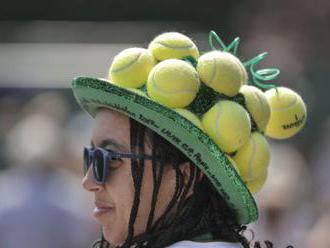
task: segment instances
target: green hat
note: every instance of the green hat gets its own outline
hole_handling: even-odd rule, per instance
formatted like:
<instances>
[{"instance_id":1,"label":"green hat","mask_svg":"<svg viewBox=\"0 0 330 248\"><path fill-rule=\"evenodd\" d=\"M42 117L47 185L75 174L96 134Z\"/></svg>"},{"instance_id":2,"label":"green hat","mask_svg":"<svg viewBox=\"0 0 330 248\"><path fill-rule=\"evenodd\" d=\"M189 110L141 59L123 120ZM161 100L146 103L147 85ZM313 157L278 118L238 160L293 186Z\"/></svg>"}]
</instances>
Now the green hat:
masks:
<instances>
[{"instance_id":1,"label":"green hat","mask_svg":"<svg viewBox=\"0 0 330 248\"><path fill-rule=\"evenodd\" d=\"M168 59L185 59L194 70L199 54L188 45L188 51L185 55L182 51L185 41L179 42L179 55L176 54L175 40L178 36L174 33L170 33L168 41L162 36L155 39L149 48L158 64L148 71L140 72L147 74L146 83L137 82L138 87L132 90L130 82L121 84L115 81L110 68L109 79L102 79L87 77L78 77L73 80L72 87L74 95L81 107L94 118L99 107L103 107L115 110L141 123L157 133L174 145L188 157L207 177L237 216L239 224L246 224L256 221L258 217L258 210L255 200L240 176L229 156L221 148L210 132L205 131L200 121L205 115L214 106L223 100L234 102L241 106L245 107L244 96L239 93L229 96L220 92L202 79L195 96L185 107L181 106L179 110L174 107L170 107L153 96L148 88L151 74L155 74L152 70ZM226 52L234 51L236 54L237 46L237 38L228 46L222 46ZM215 49L213 45L214 37L221 46L222 40L212 31L210 37L210 46ZM248 62L254 65L261 60L259 56ZM170 55L164 59L157 57L159 50L161 55ZM117 62L119 57L115 57L113 64ZM137 72L139 68L133 68L133 73ZM175 73L182 73L179 68ZM252 122L250 129L255 127ZM245 75L242 80L248 80ZM154 43L163 47L159 48Z\"/></svg>"}]
</instances>

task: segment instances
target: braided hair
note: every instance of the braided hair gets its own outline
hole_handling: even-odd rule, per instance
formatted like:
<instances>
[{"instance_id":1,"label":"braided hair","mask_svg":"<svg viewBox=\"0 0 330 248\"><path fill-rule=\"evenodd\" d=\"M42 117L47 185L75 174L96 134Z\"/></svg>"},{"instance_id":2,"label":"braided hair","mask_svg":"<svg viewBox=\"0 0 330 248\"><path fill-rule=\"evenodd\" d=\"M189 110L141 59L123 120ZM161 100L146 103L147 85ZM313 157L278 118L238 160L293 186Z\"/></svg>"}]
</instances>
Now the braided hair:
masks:
<instances>
[{"instance_id":1,"label":"braided hair","mask_svg":"<svg viewBox=\"0 0 330 248\"><path fill-rule=\"evenodd\" d=\"M155 248L163 248L179 241L186 240L191 240L198 236L208 233L212 235L212 240L218 240L230 242L240 242L244 248L250 248L250 243L241 233L247 229L245 225L239 225L235 214L228 206L222 197L216 191L207 178L203 177L199 180L201 172L186 156L170 143L156 133L134 120L130 118L130 145L131 151L143 154L145 146L145 140L152 149L152 156L157 159L152 159L153 189L150 212L148 217L146 229L144 233L134 237L134 226L140 202L140 192L143 178L144 166L144 158L132 159L131 164L131 170L135 191L133 204L131 210L127 238L123 245L115 248L127 248L131 247L138 248L150 247ZM154 220L155 208L165 166L172 166L176 174L176 184L173 196L162 215L156 220ZM189 162L190 168L190 175L187 183L183 183L183 176L179 167L183 162ZM113 246L107 242L102 234L101 239L94 242L92 248L112 248ZM267 248L272 248L273 244L269 241L264 242ZM253 248L261 248L260 242L255 242ZM193 194L189 196L186 195L193 189ZM170 211L175 208L174 214Z\"/></svg>"}]
</instances>

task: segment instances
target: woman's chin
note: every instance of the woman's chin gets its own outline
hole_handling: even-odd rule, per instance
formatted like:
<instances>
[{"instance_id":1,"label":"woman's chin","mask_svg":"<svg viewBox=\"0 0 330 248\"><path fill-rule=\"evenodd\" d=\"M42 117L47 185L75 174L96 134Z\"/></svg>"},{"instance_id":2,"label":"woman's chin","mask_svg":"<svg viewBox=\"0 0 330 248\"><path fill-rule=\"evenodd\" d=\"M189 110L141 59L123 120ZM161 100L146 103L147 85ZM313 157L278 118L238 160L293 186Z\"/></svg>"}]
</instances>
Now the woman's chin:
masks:
<instances>
[{"instance_id":1,"label":"woman's chin","mask_svg":"<svg viewBox=\"0 0 330 248\"><path fill-rule=\"evenodd\" d=\"M115 246L117 246L122 245L125 241L126 235L122 235L124 234L124 232L118 233L118 229L112 228L115 226L111 225L102 225L103 233L105 239L111 244Z\"/></svg>"},{"instance_id":2,"label":"woman's chin","mask_svg":"<svg viewBox=\"0 0 330 248\"><path fill-rule=\"evenodd\" d=\"M126 241L121 238L116 238L110 234L103 231L105 233L103 233L105 240L109 242L111 244L115 246L119 246L123 244Z\"/></svg>"}]
</instances>

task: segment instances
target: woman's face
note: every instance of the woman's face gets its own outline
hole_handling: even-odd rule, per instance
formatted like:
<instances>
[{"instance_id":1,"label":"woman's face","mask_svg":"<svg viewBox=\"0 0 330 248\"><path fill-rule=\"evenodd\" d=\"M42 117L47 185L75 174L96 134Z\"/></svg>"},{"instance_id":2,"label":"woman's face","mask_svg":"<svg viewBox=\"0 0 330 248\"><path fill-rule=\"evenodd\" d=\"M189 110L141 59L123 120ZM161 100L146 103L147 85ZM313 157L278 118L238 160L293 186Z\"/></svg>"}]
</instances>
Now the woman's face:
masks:
<instances>
[{"instance_id":1,"label":"woman's face","mask_svg":"<svg viewBox=\"0 0 330 248\"><path fill-rule=\"evenodd\" d=\"M111 163L108 179L104 185L96 184L92 174L91 167L82 181L83 187L87 190L94 193L95 199L95 203L94 216L103 227L103 233L106 240L113 244L118 245L124 242L127 236L129 219L134 197L134 193L135 189L131 172L131 161L128 157ZM97 147L101 147L118 152L126 153L130 153L130 141L129 137L130 131L130 126L129 119L125 116L117 112L102 108L97 113L93 130L92 139L92 144ZM140 203L136 220L134 226L134 235L142 234L145 230L150 210L153 188L153 182L152 165L151 160L145 160L145 166L141 188ZM165 210L167 205L172 198L176 184L175 173L171 166L165 166L162 182L159 191L158 198L155 210L155 221ZM145 154L151 155L151 148L145 145Z\"/></svg>"}]
</instances>

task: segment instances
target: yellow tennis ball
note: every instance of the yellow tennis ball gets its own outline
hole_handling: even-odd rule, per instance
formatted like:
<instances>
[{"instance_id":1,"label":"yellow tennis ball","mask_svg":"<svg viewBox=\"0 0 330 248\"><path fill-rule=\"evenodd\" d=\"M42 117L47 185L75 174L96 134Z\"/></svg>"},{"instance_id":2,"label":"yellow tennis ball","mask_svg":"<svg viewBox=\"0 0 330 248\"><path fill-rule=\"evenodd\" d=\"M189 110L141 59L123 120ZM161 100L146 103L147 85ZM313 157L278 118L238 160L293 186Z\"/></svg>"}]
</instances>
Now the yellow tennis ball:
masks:
<instances>
[{"instance_id":1,"label":"yellow tennis ball","mask_svg":"<svg viewBox=\"0 0 330 248\"><path fill-rule=\"evenodd\" d=\"M202 130L203 130L203 128L200 120L196 115L189 111L185 109L180 109L178 108L174 110L184 117L194 124L196 126Z\"/></svg>"},{"instance_id":2,"label":"yellow tennis ball","mask_svg":"<svg viewBox=\"0 0 330 248\"><path fill-rule=\"evenodd\" d=\"M200 75L201 81L216 91L231 97L236 95L239 91L241 85L246 83L247 79L247 73L243 65L238 58L231 54L227 52L215 51L206 53L199 58L197 66L197 70Z\"/></svg>"},{"instance_id":3,"label":"yellow tennis ball","mask_svg":"<svg viewBox=\"0 0 330 248\"><path fill-rule=\"evenodd\" d=\"M239 175L240 175L240 172L236 164L236 163L230 156L225 154L226 158L227 157L231 164Z\"/></svg>"},{"instance_id":4,"label":"yellow tennis ball","mask_svg":"<svg viewBox=\"0 0 330 248\"><path fill-rule=\"evenodd\" d=\"M265 183L267 178L267 171L266 173L262 175L258 178L254 179L255 180L245 182L247 187L252 194L254 194L261 190Z\"/></svg>"},{"instance_id":5,"label":"yellow tennis ball","mask_svg":"<svg viewBox=\"0 0 330 248\"><path fill-rule=\"evenodd\" d=\"M110 67L108 76L111 81L115 84L125 87L134 88L138 88L145 84L147 80L149 72L152 69L156 62L153 56L147 49L141 48L129 48L124 50L114 57L113 61Z\"/></svg>"},{"instance_id":6,"label":"yellow tennis ball","mask_svg":"<svg viewBox=\"0 0 330 248\"><path fill-rule=\"evenodd\" d=\"M239 63L242 75L242 85L248 84L248 79L249 79L247 70L246 69L242 62L240 63Z\"/></svg>"},{"instance_id":7,"label":"yellow tennis ball","mask_svg":"<svg viewBox=\"0 0 330 248\"><path fill-rule=\"evenodd\" d=\"M237 150L245 144L249 138L251 130L251 124L249 115L245 109L240 105L232 101L224 100L226 101L220 101L205 113L202 119L202 124L205 131L210 137L219 147L222 150L227 153L233 152Z\"/></svg>"},{"instance_id":8,"label":"yellow tennis ball","mask_svg":"<svg viewBox=\"0 0 330 248\"><path fill-rule=\"evenodd\" d=\"M183 108L190 104L194 99L196 95L199 90L200 83L199 79L198 74L194 67L187 62L181 60L175 59L169 59L161 62L156 65L151 71L148 77L147 86L147 91L149 96L154 100L170 108Z\"/></svg>"},{"instance_id":9,"label":"yellow tennis ball","mask_svg":"<svg viewBox=\"0 0 330 248\"><path fill-rule=\"evenodd\" d=\"M266 128L265 133L268 136L275 139L285 139L293 136L302 129L306 121L307 116L305 103L299 95L291 89L283 87L277 87L269 90L264 93L270 105L271 110L271 114L270 119Z\"/></svg>"},{"instance_id":10,"label":"yellow tennis ball","mask_svg":"<svg viewBox=\"0 0 330 248\"><path fill-rule=\"evenodd\" d=\"M266 172L270 161L270 149L268 143L266 139L263 135L258 132L253 132L250 137L248 141L237 151L233 158L240 172L243 181L250 181L260 177Z\"/></svg>"},{"instance_id":11,"label":"yellow tennis ball","mask_svg":"<svg viewBox=\"0 0 330 248\"><path fill-rule=\"evenodd\" d=\"M239 60L239 67L241 72L242 78L242 85L248 84L248 79L249 79L247 70L246 69L243 63ZM235 58L239 59L236 57L235 57Z\"/></svg>"},{"instance_id":12,"label":"yellow tennis ball","mask_svg":"<svg viewBox=\"0 0 330 248\"><path fill-rule=\"evenodd\" d=\"M243 85L240 89L240 93L244 94L246 108L251 115L252 118L256 124L259 131L264 131L267 125L270 118L270 106L264 93L259 89L253 86Z\"/></svg>"},{"instance_id":13,"label":"yellow tennis ball","mask_svg":"<svg viewBox=\"0 0 330 248\"><path fill-rule=\"evenodd\" d=\"M168 32L162 34L158 36L149 44L148 48L157 60L161 60L160 61L173 58L181 59L188 56L192 56L197 60L199 56L199 52L197 47L191 39L185 35L177 32Z\"/></svg>"}]
</instances>

